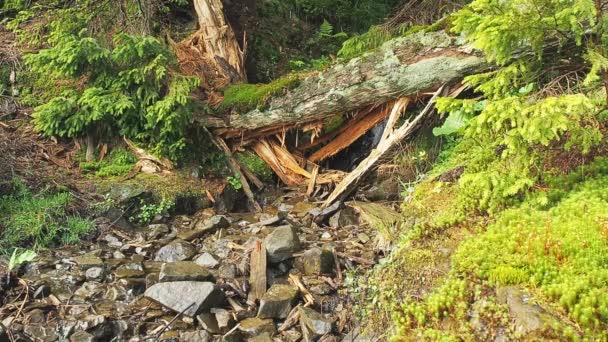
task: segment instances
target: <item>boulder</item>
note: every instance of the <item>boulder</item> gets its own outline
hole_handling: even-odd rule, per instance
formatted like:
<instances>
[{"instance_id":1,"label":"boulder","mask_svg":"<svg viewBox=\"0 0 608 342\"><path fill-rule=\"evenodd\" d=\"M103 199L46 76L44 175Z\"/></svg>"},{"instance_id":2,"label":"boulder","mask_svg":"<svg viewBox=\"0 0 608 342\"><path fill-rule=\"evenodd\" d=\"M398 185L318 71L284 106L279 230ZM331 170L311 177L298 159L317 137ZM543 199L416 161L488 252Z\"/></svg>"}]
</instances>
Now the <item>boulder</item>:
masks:
<instances>
[{"instance_id":1,"label":"boulder","mask_svg":"<svg viewBox=\"0 0 608 342\"><path fill-rule=\"evenodd\" d=\"M225 301L225 297L222 291L214 284L210 282L181 281L177 282L172 282L158 283L152 286L145 291L144 296L168 308L177 312L182 312L189 317L193 317L202 312L208 312L211 308L221 305Z\"/></svg>"},{"instance_id":2,"label":"boulder","mask_svg":"<svg viewBox=\"0 0 608 342\"><path fill-rule=\"evenodd\" d=\"M256 317L248 318L240 322L239 330L247 336L251 337L259 335L266 332L272 335L276 332L276 328L274 324L272 319L263 319Z\"/></svg>"},{"instance_id":3,"label":"boulder","mask_svg":"<svg viewBox=\"0 0 608 342\"><path fill-rule=\"evenodd\" d=\"M258 317L263 318L271 318L282 319L286 318L292 309L298 293L297 289L289 285L277 284L273 284L270 288L263 296L260 300L260 305L258 313Z\"/></svg>"},{"instance_id":4,"label":"boulder","mask_svg":"<svg viewBox=\"0 0 608 342\"><path fill-rule=\"evenodd\" d=\"M322 336L331 332L332 330L332 322L324 317L319 313L311 308L305 307L299 307L300 320L300 324L306 340L313 340L317 337Z\"/></svg>"},{"instance_id":5,"label":"boulder","mask_svg":"<svg viewBox=\"0 0 608 342\"><path fill-rule=\"evenodd\" d=\"M205 268L196 264L196 263L189 261L176 261L178 262L164 263L161 267L159 277L159 282L191 281L214 281L212 274Z\"/></svg>"},{"instance_id":6,"label":"boulder","mask_svg":"<svg viewBox=\"0 0 608 342\"><path fill-rule=\"evenodd\" d=\"M193 257L196 252L195 247L191 244L185 241L181 240L174 240L174 241L163 247L159 249L155 257L155 261L170 262L181 261L189 259Z\"/></svg>"},{"instance_id":7,"label":"boulder","mask_svg":"<svg viewBox=\"0 0 608 342\"><path fill-rule=\"evenodd\" d=\"M222 332L220 328L219 327L215 314L211 313L204 313L197 315L196 318L200 326L205 330L212 334L219 334Z\"/></svg>"},{"instance_id":8,"label":"boulder","mask_svg":"<svg viewBox=\"0 0 608 342\"><path fill-rule=\"evenodd\" d=\"M552 326L556 323L557 319L553 317L546 312L538 305L533 302L532 298L523 292L518 288L511 286L501 287L496 290L498 302L508 306L510 315L514 323L516 336L520 337L529 336L548 336L554 333Z\"/></svg>"},{"instance_id":9,"label":"boulder","mask_svg":"<svg viewBox=\"0 0 608 342\"><path fill-rule=\"evenodd\" d=\"M275 264L285 260L291 258L294 252L300 249L300 242L295 230L292 226L288 225L275 228L265 239L264 242L268 256L268 261Z\"/></svg>"},{"instance_id":10,"label":"boulder","mask_svg":"<svg viewBox=\"0 0 608 342\"><path fill-rule=\"evenodd\" d=\"M315 247L306 251L302 256L297 259L296 266L299 269L305 274L307 275L330 274L334 272L334 256L332 251L328 249Z\"/></svg>"},{"instance_id":11,"label":"boulder","mask_svg":"<svg viewBox=\"0 0 608 342\"><path fill-rule=\"evenodd\" d=\"M169 226L165 224L150 224L148 227L148 231L146 234L147 238L151 240L160 238L164 235L168 234L170 231Z\"/></svg>"}]
</instances>

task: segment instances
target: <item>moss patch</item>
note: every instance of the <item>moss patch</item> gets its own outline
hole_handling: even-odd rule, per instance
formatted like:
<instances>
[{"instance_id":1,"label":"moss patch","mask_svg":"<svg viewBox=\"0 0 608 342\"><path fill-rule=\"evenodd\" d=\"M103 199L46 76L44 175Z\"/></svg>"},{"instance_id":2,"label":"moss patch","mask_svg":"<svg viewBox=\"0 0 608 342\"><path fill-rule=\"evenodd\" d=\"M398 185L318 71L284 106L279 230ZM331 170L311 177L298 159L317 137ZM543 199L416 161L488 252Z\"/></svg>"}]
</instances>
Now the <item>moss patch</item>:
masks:
<instances>
[{"instance_id":1,"label":"moss patch","mask_svg":"<svg viewBox=\"0 0 608 342\"><path fill-rule=\"evenodd\" d=\"M301 75L296 73L291 73L268 84L237 84L227 87L224 91L224 99L220 106L221 109L233 109L242 112L246 112L253 109L264 106L270 97L283 91L297 86L299 82Z\"/></svg>"}]
</instances>

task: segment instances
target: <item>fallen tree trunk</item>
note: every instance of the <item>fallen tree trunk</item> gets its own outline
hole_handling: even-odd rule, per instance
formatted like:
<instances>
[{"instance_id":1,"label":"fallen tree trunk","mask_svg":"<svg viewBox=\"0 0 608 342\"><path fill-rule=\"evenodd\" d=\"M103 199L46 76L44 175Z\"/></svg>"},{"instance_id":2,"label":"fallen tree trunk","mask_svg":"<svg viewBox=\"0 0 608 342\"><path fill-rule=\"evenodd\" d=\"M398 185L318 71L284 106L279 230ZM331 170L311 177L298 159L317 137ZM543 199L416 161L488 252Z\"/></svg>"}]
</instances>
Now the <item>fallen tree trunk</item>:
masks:
<instances>
[{"instance_id":1,"label":"fallen tree trunk","mask_svg":"<svg viewBox=\"0 0 608 342\"><path fill-rule=\"evenodd\" d=\"M229 138L255 136L257 132L277 132L281 129L300 126L338 114L343 114L377 104L382 104L401 97L412 95L431 89L436 89L439 85L460 80L466 76L487 70L489 66L484 57L474 51L460 39L441 32L413 34L409 36L392 40L376 51L342 64L338 64L324 71L302 80L298 86L271 97L265 106L245 113L231 113L227 119L211 121L207 125L216 127L215 133Z\"/></svg>"}]
</instances>

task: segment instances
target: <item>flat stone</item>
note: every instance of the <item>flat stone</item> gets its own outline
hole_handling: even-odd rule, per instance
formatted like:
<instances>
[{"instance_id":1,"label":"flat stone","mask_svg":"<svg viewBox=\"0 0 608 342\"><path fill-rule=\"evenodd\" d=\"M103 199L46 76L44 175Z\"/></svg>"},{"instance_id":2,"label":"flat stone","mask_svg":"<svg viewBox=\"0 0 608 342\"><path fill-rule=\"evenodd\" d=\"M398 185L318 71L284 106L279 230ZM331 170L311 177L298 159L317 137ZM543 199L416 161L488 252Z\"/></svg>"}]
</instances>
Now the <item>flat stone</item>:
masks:
<instances>
[{"instance_id":1,"label":"flat stone","mask_svg":"<svg viewBox=\"0 0 608 342\"><path fill-rule=\"evenodd\" d=\"M197 222L195 225L194 229L180 231L177 236L177 237L186 241L191 241L199 238L208 233L211 233L219 229L226 228L230 226L230 222L225 216L221 215L216 215L206 220Z\"/></svg>"},{"instance_id":2,"label":"flat stone","mask_svg":"<svg viewBox=\"0 0 608 342\"><path fill-rule=\"evenodd\" d=\"M265 332L273 335L276 331L276 329L272 319L263 319L256 317L248 318L240 322L239 329L242 332L246 335L250 337L257 336Z\"/></svg>"},{"instance_id":3,"label":"flat stone","mask_svg":"<svg viewBox=\"0 0 608 342\"><path fill-rule=\"evenodd\" d=\"M86 279L90 281L92 280L99 281L103 280L105 274L104 273L104 269L101 267L92 267L88 269L87 269L85 273L85 275Z\"/></svg>"},{"instance_id":4,"label":"flat stone","mask_svg":"<svg viewBox=\"0 0 608 342\"><path fill-rule=\"evenodd\" d=\"M103 267L103 260L97 255L95 254L98 254L94 252L92 253L88 253L80 256L74 257L72 259L80 268L84 270L88 269L92 267Z\"/></svg>"},{"instance_id":5,"label":"flat stone","mask_svg":"<svg viewBox=\"0 0 608 342\"><path fill-rule=\"evenodd\" d=\"M304 274L308 275L329 274L333 273L334 269L334 258L333 253L331 250L315 247L308 250L297 260L296 265Z\"/></svg>"},{"instance_id":6,"label":"flat stone","mask_svg":"<svg viewBox=\"0 0 608 342\"><path fill-rule=\"evenodd\" d=\"M220 263L217 257L216 257L212 254L208 252L205 252L202 254L194 260L195 263L201 266L209 268L216 268Z\"/></svg>"},{"instance_id":7,"label":"flat stone","mask_svg":"<svg viewBox=\"0 0 608 342\"><path fill-rule=\"evenodd\" d=\"M210 335L207 331L201 330L196 330L198 331L181 332L180 335L180 341L183 342L207 342L211 340L211 336Z\"/></svg>"},{"instance_id":8,"label":"flat stone","mask_svg":"<svg viewBox=\"0 0 608 342\"><path fill-rule=\"evenodd\" d=\"M70 336L70 342L94 342L97 340L96 339L93 335L88 333L84 331L76 331L75 333Z\"/></svg>"},{"instance_id":9,"label":"flat stone","mask_svg":"<svg viewBox=\"0 0 608 342\"><path fill-rule=\"evenodd\" d=\"M141 278L145 276L145 272L141 263L129 263L119 267L115 272L115 276L119 279L126 278Z\"/></svg>"},{"instance_id":10,"label":"flat stone","mask_svg":"<svg viewBox=\"0 0 608 342\"><path fill-rule=\"evenodd\" d=\"M300 249L300 241L293 227L291 226L282 226L276 228L266 237L264 241L268 256L268 261L271 263L278 263L292 257L293 253Z\"/></svg>"},{"instance_id":11,"label":"flat stone","mask_svg":"<svg viewBox=\"0 0 608 342\"><path fill-rule=\"evenodd\" d=\"M158 283L152 286L145 291L144 296L174 311L179 312L183 311L185 316L193 317L202 312L207 312L212 308L220 305L225 301L225 297L223 293L217 286L210 282L178 281L180 282L172 282Z\"/></svg>"},{"instance_id":12,"label":"flat stone","mask_svg":"<svg viewBox=\"0 0 608 342\"><path fill-rule=\"evenodd\" d=\"M332 330L332 322L324 317L319 313L311 308L305 307L299 307L300 317L300 324L303 332L305 336L305 340L313 339L320 336L330 333Z\"/></svg>"},{"instance_id":13,"label":"flat stone","mask_svg":"<svg viewBox=\"0 0 608 342\"><path fill-rule=\"evenodd\" d=\"M57 341L59 337L54 327L50 326L36 325L26 325L24 329L24 333L32 338L36 341L48 342L52 342Z\"/></svg>"},{"instance_id":14,"label":"flat stone","mask_svg":"<svg viewBox=\"0 0 608 342\"><path fill-rule=\"evenodd\" d=\"M263 296L260 301L260 307L258 313L258 317L263 318L271 318L282 319L286 318L292 309L298 293L298 290L290 285L274 284L270 288Z\"/></svg>"},{"instance_id":15,"label":"flat stone","mask_svg":"<svg viewBox=\"0 0 608 342\"><path fill-rule=\"evenodd\" d=\"M273 342L273 341L270 334L267 332L265 332L261 334L256 336L249 339L248 338L248 342Z\"/></svg>"},{"instance_id":16,"label":"flat stone","mask_svg":"<svg viewBox=\"0 0 608 342\"><path fill-rule=\"evenodd\" d=\"M159 282L191 281L213 281L213 275L205 268L196 264L196 263L189 261L178 261L176 262L166 263L161 266L159 277Z\"/></svg>"},{"instance_id":17,"label":"flat stone","mask_svg":"<svg viewBox=\"0 0 608 342\"><path fill-rule=\"evenodd\" d=\"M181 240L175 240L169 244L159 249L156 255L155 261L169 262L180 261L186 260L192 258L196 252L195 247L191 244L185 241Z\"/></svg>"},{"instance_id":18,"label":"flat stone","mask_svg":"<svg viewBox=\"0 0 608 342\"><path fill-rule=\"evenodd\" d=\"M90 281L92 282L86 282L81 285L74 293L74 295L79 297L85 300L97 297L101 295L105 290L102 284L98 282Z\"/></svg>"},{"instance_id":19,"label":"flat stone","mask_svg":"<svg viewBox=\"0 0 608 342\"><path fill-rule=\"evenodd\" d=\"M204 313L197 315L196 318L200 326L205 330L212 334L219 334L222 332L220 328L219 327L215 314L211 313Z\"/></svg>"},{"instance_id":20,"label":"flat stone","mask_svg":"<svg viewBox=\"0 0 608 342\"><path fill-rule=\"evenodd\" d=\"M233 264L223 264L225 265L221 265L218 271L219 278L230 279L236 278L237 274L237 270L235 265Z\"/></svg>"},{"instance_id":21,"label":"flat stone","mask_svg":"<svg viewBox=\"0 0 608 342\"><path fill-rule=\"evenodd\" d=\"M157 239L170 232L169 226L165 224L151 224L149 225L148 226L148 230L146 234L147 238L151 240L153 239Z\"/></svg>"},{"instance_id":22,"label":"flat stone","mask_svg":"<svg viewBox=\"0 0 608 342\"><path fill-rule=\"evenodd\" d=\"M531 334L539 334L545 331L551 330L551 321L554 319L539 306L533 303L531 299L523 292L518 288L511 286L497 288L497 293L498 303L507 304L511 316L515 324L515 334L522 337Z\"/></svg>"},{"instance_id":23,"label":"flat stone","mask_svg":"<svg viewBox=\"0 0 608 342\"><path fill-rule=\"evenodd\" d=\"M223 332L226 331L226 332L233 328L235 324L234 318L232 314L232 313L227 310L219 308L213 308L212 310L211 308L211 313L215 315L219 329Z\"/></svg>"}]
</instances>

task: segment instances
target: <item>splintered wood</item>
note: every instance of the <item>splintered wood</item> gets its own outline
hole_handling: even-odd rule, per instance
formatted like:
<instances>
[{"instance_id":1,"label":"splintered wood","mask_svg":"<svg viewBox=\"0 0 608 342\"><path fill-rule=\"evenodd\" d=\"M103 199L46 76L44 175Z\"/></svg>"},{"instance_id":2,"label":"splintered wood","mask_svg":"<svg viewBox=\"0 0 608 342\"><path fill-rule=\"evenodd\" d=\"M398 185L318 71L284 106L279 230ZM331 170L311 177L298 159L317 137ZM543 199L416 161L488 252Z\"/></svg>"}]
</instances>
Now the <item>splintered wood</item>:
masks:
<instances>
[{"instance_id":1,"label":"splintered wood","mask_svg":"<svg viewBox=\"0 0 608 342\"><path fill-rule=\"evenodd\" d=\"M251 298L248 298L252 301L259 299L265 294L267 285L267 277L266 273L267 261L266 249L264 245L261 241L257 241L255 247L251 253L250 264L250 279L251 289L250 294Z\"/></svg>"}]
</instances>

